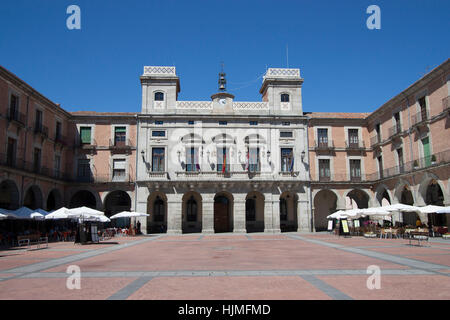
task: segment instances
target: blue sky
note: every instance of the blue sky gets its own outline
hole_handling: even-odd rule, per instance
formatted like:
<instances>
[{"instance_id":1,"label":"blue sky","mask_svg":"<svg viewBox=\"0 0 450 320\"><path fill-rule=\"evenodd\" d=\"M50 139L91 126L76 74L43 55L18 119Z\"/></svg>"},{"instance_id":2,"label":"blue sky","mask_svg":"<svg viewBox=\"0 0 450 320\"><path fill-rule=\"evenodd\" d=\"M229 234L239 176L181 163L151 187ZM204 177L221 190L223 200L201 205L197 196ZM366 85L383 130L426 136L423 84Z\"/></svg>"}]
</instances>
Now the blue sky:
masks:
<instances>
[{"instance_id":1,"label":"blue sky","mask_svg":"<svg viewBox=\"0 0 450 320\"><path fill-rule=\"evenodd\" d=\"M371 112L407 87L426 73L449 58L450 2L443 0L336 1L312 0L283 1L207 0L178 1L110 0L2 0L0 6L0 64L21 78L43 94L69 111L83 110L125 112L139 112L141 99L140 77L144 65L176 65L181 84L180 100L209 100L211 95L217 91L217 78L221 61L225 63L229 92L234 94L237 101L260 101L260 77L268 67L287 67L286 45L289 53L289 67L300 68L304 79L303 92L304 110L318 112ZM66 26L66 9L71 3L81 7L81 30L68 30ZM381 30L369 30L366 26L367 6L377 4L381 10Z\"/></svg>"}]
</instances>

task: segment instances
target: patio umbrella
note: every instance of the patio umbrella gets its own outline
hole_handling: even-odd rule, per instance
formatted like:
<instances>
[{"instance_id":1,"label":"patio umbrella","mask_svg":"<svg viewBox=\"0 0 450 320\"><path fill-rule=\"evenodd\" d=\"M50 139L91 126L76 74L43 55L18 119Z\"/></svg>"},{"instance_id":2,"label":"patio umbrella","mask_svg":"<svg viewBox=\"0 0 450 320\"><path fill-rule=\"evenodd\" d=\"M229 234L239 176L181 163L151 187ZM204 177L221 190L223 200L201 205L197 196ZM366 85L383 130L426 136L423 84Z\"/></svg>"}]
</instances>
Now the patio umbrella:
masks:
<instances>
[{"instance_id":1,"label":"patio umbrella","mask_svg":"<svg viewBox=\"0 0 450 320\"><path fill-rule=\"evenodd\" d=\"M400 212L418 212L418 207L414 206L397 203L397 204L386 206L380 207L387 211Z\"/></svg>"},{"instance_id":2,"label":"patio umbrella","mask_svg":"<svg viewBox=\"0 0 450 320\"><path fill-rule=\"evenodd\" d=\"M136 217L140 217L149 216L148 214L135 212L124 211L110 217L110 219L125 218L125 217L127 218Z\"/></svg>"},{"instance_id":3,"label":"patio umbrella","mask_svg":"<svg viewBox=\"0 0 450 320\"><path fill-rule=\"evenodd\" d=\"M96 215L104 215L104 212L87 207L83 206L83 207L69 209L71 215L77 216L81 214Z\"/></svg>"},{"instance_id":4,"label":"patio umbrella","mask_svg":"<svg viewBox=\"0 0 450 320\"><path fill-rule=\"evenodd\" d=\"M445 208L446 207L432 205L428 205L423 207L418 207L420 213L428 214L429 213L435 213L439 210L441 210Z\"/></svg>"},{"instance_id":5,"label":"patio umbrella","mask_svg":"<svg viewBox=\"0 0 450 320\"><path fill-rule=\"evenodd\" d=\"M439 209L435 212L438 214L446 213L450 213L450 206L446 206L448 207L441 207L441 209Z\"/></svg>"},{"instance_id":6,"label":"patio umbrella","mask_svg":"<svg viewBox=\"0 0 450 320\"><path fill-rule=\"evenodd\" d=\"M13 213L14 211L9 210L0 208L0 220L2 220L10 218L19 218Z\"/></svg>"},{"instance_id":7,"label":"patio umbrella","mask_svg":"<svg viewBox=\"0 0 450 320\"><path fill-rule=\"evenodd\" d=\"M362 216L361 215L360 213L362 209L348 209L350 210L346 210L341 214L342 218L358 219Z\"/></svg>"},{"instance_id":8,"label":"patio umbrella","mask_svg":"<svg viewBox=\"0 0 450 320\"><path fill-rule=\"evenodd\" d=\"M45 216L45 219L66 219L71 218L70 213L70 209L65 208L67 207L63 207L59 209L52 212Z\"/></svg>"},{"instance_id":9,"label":"patio umbrella","mask_svg":"<svg viewBox=\"0 0 450 320\"><path fill-rule=\"evenodd\" d=\"M35 211L27 207L21 207L13 212L16 217L20 219L31 219L31 214L35 212Z\"/></svg>"}]
</instances>

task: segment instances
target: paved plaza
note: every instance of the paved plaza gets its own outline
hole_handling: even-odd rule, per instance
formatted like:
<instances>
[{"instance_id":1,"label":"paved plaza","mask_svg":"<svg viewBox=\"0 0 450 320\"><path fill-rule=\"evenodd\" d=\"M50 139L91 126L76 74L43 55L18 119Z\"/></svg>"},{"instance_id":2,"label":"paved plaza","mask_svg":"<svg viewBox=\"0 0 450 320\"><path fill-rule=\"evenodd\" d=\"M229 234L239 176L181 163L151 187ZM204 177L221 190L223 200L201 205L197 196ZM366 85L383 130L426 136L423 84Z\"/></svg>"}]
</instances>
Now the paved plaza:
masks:
<instances>
[{"instance_id":1,"label":"paved plaza","mask_svg":"<svg viewBox=\"0 0 450 320\"><path fill-rule=\"evenodd\" d=\"M117 237L99 244L81 245L70 242L51 243L44 249L31 248L0 251L0 299L107 299L111 300L138 299L189 300L232 299L317 300L388 299L450 299L450 242L440 238L431 240L423 246L411 245L404 239L368 239L361 237L344 238L324 233L306 234L294 233L272 234L191 234L173 236L164 234L138 237ZM77 265L81 271L80 289L67 289L67 280L70 275L67 270L70 265ZM369 266L377 266L381 269L380 289L368 289L367 280L373 275L366 272Z\"/></svg>"}]
</instances>

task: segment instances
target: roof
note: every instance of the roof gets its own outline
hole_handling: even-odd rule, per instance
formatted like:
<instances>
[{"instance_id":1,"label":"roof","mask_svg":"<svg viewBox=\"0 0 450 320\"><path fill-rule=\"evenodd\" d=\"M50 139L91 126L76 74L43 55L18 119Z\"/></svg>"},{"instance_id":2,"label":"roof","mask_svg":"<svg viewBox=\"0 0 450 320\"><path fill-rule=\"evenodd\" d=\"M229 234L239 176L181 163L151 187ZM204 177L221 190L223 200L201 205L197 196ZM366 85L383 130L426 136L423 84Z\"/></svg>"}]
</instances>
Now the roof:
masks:
<instances>
[{"instance_id":1,"label":"roof","mask_svg":"<svg viewBox=\"0 0 450 320\"><path fill-rule=\"evenodd\" d=\"M337 113L317 112L305 112L305 115L312 119L334 119L332 118L341 119L365 119L372 113Z\"/></svg>"},{"instance_id":2,"label":"roof","mask_svg":"<svg viewBox=\"0 0 450 320\"><path fill-rule=\"evenodd\" d=\"M86 111L77 111L73 112L69 112L74 116L135 116L138 114L135 112L104 112Z\"/></svg>"}]
</instances>

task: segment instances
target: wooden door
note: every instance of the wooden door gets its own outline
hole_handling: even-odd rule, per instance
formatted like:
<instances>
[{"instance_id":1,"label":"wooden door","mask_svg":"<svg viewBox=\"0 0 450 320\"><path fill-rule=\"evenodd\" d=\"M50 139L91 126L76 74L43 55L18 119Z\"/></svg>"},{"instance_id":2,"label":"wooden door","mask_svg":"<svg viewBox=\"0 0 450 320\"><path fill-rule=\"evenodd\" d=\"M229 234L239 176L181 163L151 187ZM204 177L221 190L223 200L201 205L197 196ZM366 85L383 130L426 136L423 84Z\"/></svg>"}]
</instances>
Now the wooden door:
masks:
<instances>
[{"instance_id":1,"label":"wooden door","mask_svg":"<svg viewBox=\"0 0 450 320\"><path fill-rule=\"evenodd\" d=\"M221 232L228 232L229 230L229 224L228 205L228 201L216 201L214 204L214 229L216 233Z\"/></svg>"}]
</instances>

